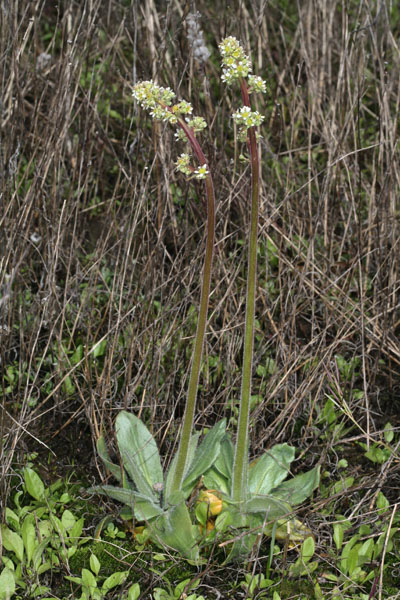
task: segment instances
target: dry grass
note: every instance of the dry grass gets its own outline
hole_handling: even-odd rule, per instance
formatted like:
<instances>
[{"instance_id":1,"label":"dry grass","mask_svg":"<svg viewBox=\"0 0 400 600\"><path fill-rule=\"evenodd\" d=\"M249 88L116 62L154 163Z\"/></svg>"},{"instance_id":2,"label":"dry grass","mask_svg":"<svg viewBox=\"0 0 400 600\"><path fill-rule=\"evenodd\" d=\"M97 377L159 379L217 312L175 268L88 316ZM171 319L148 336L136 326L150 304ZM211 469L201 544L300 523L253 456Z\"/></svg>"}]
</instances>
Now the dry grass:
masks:
<instances>
[{"instance_id":1,"label":"dry grass","mask_svg":"<svg viewBox=\"0 0 400 600\"><path fill-rule=\"evenodd\" d=\"M399 47L400 13L394 4L365 1L246 2L236 1L224 6L201 0L196 3L212 58L203 68L195 62L185 34L189 2L93 0L65 2L17 0L1 4L1 117L0 293L2 392L2 495L5 500L11 463L29 449L47 445L57 456L73 456L86 468L93 455L90 444L123 406L140 413L153 427L169 456L181 417L194 327L193 309L198 302L203 243L204 208L201 185L190 185L174 172L172 163L178 153L171 130L153 122L132 103L132 82L153 77L193 103L195 113L206 117L210 129L203 143L215 172L218 203L218 224L212 313L206 349L207 364L199 397L198 425L207 425L229 412L231 401L238 398L245 291L245 254L242 244L247 230L248 172L237 157L242 150L234 145L229 115L239 99L220 84L217 44L226 35L237 35L251 51L258 72L268 79L269 92L258 108L266 115L262 146L263 163L256 366L272 358L277 366L268 377L254 376L254 392L263 396L253 411L252 452L287 439L303 449L302 463L327 455L316 433L316 424L329 390L337 389L337 399L359 440L375 440L387 420L399 427L397 400L400 383L400 341L399 155L397 125L399 117ZM336 355L359 360L357 369L347 379L338 371ZM399 470L397 453L381 485ZM96 359L96 343L106 342Z\"/></svg>"}]
</instances>

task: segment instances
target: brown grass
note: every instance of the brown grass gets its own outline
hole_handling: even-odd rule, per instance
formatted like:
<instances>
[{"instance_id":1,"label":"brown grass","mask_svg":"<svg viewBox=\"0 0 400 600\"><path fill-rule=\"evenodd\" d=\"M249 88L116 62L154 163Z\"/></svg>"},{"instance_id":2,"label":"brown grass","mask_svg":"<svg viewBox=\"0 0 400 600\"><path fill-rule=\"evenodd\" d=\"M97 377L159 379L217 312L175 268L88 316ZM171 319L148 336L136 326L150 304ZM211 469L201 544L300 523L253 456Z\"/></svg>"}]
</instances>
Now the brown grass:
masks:
<instances>
[{"instance_id":1,"label":"brown grass","mask_svg":"<svg viewBox=\"0 0 400 600\"><path fill-rule=\"evenodd\" d=\"M255 71L268 79L268 95L256 103L266 117L262 142L263 180L261 214L256 367L273 358L277 367L267 378L255 375L253 393L262 395L253 412L252 453L284 439L302 447L302 465L328 453L319 440L318 417L332 388L354 437L366 442L377 438L387 420L399 428L398 406L400 351L399 153L397 125L399 117L399 10L384 3L349 1L262 2L196 3L212 58L203 68L194 61L185 34L189 2L93 0L66 2L17 0L1 4L1 107L0 300L2 391L2 496L5 501L11 464L29 450L48 446L57 457L76 458L85 468L92 463L91 439L110 426L118 409L129 408L151 423L167 458L171 453L182 413L195 321L203 247L204 207L201 185L188 184L172 168L178 152L171 129L153 122L132 103L131 90L135 80L154 78L194 104L194 113L204 115L210 127L203 144L215 172L218 206L216 260L205 368L199 398L198 425L208 425L229 412L239 393L245 288L245 245L249 188L247 167L237 159L243 149L234 145L230 112L240 102L236 91L222 89L217 44L228 33L240 38L253 55ZM336 355L360 360L356 371L346 379L338 371ZM104 353L95 358L95 344L105 340ZM384 479L398 469L398 453Z\"/></svg>"}]
</instances>

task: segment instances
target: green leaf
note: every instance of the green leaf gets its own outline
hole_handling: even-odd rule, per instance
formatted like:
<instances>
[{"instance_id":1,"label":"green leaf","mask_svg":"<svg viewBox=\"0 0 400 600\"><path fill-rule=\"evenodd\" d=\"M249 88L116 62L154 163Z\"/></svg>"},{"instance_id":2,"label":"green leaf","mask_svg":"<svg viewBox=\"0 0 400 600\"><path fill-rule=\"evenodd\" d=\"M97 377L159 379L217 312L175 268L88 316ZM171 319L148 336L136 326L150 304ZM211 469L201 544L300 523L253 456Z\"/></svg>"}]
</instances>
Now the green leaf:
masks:
<instances>
[{"instance_id":1,"label":"green leaf","mask_svg":"<svg viewBox=\"0 0 400 600\"><path fill-rule=\"evenodd\" d=\"M229 495L231 491L231 480L229 480L219 473L214 464L207 472L204 476L203 482L205 487L208 489L214 489L219 491L224 494Z\"/></svg>"},{"instance_id":2,"label":"green leaf","mask_svg":"<svg viewBox=\"0 0 400 600\"><path fill-rule=\"evenodd\" d=\"M387 443L391 443L393 441L394 437L393 427L390 422L388 422L385 424L384 431L384 438Z\"/></svg>"},{"instance_id":3,"label":"green leaf","mask_svg":"<svg viewBox=\"0 0 400 600\"><path fill-rule=\"evenodd\" d=\"M278 486L287 476L291 463L294 459L295 455L295 449L286 444L275 445L272 449L268 451L252 464L249 469L249 489L252 494L261 495L265 495Z\"/></svg>"},{"instance_id":4,"label":"green leaf","mask_svg":"<svg viewBox=\"0 0 400 600\"><path fill-rule=\"evenodd\" d=\"M229 435L226 432L221 441L220 448L220 453L213 465L230 483L232 479L232 474L234 458L234 447Z\"/></svg>"},{"instance_id":5,"label":"green leaf","mask_svg":"<svg viewBox=\"0 0 400 600\"><path fill-rule=\"evenodd\" d=\"M84 518L82 517L78 519L77 519L75 523L69 532L69 537L71 541L80 537L82 533L84 522Z\"/></svg>"},{"instance_id":6,"label":"green leaf","mask_svg":"<svg viewBox=\"0 0 400 600\"><path fill-rule=\"evenodd\" d=\"M28 493L35 499L39 501L43 500L45 496L45 487L41 479L37 473L28 467L23 470L25 486Z\"/></svg>"},{"instance_id":7,"label":"green leaf","mask_svg":"<svg viewBox=\"0 0 400 600\"><path fill-rule=\"evenodd\" d=\"M381 514L387 511L390 505L389 501L387 499L382 492L379 492L377 497L376 504L379 514Z\"/></svg>"},{"instance_id":8,"label":"green leaf","mask_svg":"<svg viewBox=\"0 0 400 600\"><path fill-rule=\"evenodd\" d=\"M14 552L18 560L21 562L23 561L24 551L24 546L22 538L16 533L11 530L5 525L1 526L2 540L3 545L6 550Z\"/></svg>"},{"instance_id":9,"label":"green leaf","mask_svg":"<svg viewBox=\"0 0 400 600\"><path fill-rule=\"evenodd\" d=\"M19 526L20 520L18 516L13 510L6 506L5 511L5 520L7 524L11 525L14 529L19 530Z\"/></svg>"},{"instance_id":10,"label":"green leaf","mask_svg":"<svg viewBox=\"0 0 400 600\"><path fill-rule=\"evenodd\" d=\"M341 571L345 574L350 574L349 567L349 556L354 546L357 542L359 538L359 535L355 535L346 543L341 554L341 560L340 565Z\"/></svg>"},{"instance_id":11,"label":"green leaf","mask_svg":"<svg viewBox=\"0 0 400 600\"><path fill-rule=\"evenodd\" d=\"M89 562L92 572L96 575L98 575L101 567L100 562L96 555L92 554L91 553Z\"/></svg>"},{"instance_id":12,"label":"green leaf","mask_svg":"<svg viewBox=\"0 0 400 600\"><path fill-rule=\"evenodd\" d=\"M351 577L353 573L358 565L359 556L359 552L361 547L361 544L357 544L357 545L353 547L348 556L346 565L347 567L347 574Z\"/></svg>"},{"instance_id":13,"label":"green leaf","mask_svg":"<svg viewBox=\"0 0 400 600\"><path fill-rule=\"evenodd\" d=\"M337 550L341 549L343 543L344 531L343 525L340 523L334 523L333 528L333 537Z\"/></svg>"},{"instance_id":14,"label":"green leaf","mask_svg":"<svg viewBox=\"0 0 400 600\"><path fill-rule=\"evenodd\" d=\"M198 562L199 556L199 550L196 540L196 528L193 526L186 503L182 502L178 505L170 508L160 517L151 523L151 537L155 536L158 542L162 547L166 546L176 551L186 558L193 561Z\"/></svg>"},{"instance_id":15,"label":"green leaf","mask_svg":"<svg viewBox=\"0 0 400 600\"><path fill-rule=\"evenodd\" d=\"M289 502L293 506L301 503L306 499L311 496L312 492L318 487L320 478L320 466L318 466L313 469L305 473L296 476L289 480L282 483L278 487L271 491L271 495L282 500Z\"/></svg>"},{"instance_id":16,"label":"green leaf","mask_svg":"<svg viewBox=\"0 0 400 600\"><path fill-rule=\"evenodd\" d=\"M172 460L166 477L164 493L164 498L167 503L171 503L170 499L171 495L171 488L175 471L178 456L177 452ZM200 432L195 432L191 437L189 444L187 460L187 470L189 469L191 464L192 464L200 435ZM190 495L191 489L189 489L185 498Z\"/></svg>"},{"instance_id":17,"label":"green leaf","mask_svg":"<svg viewBox=\"0 0 400 600\"><path fill-rule=\"evenodd\" d=\"M374 551L375 544L373 538L370 538L364 542L359 550L359 554L358 565L361 566L366 562L368 562L372 560L372 558Z\"/></svg>"},{"instance_id":18,"label":"green leaf","mask_svg":"<svg viewBox=\"0 0 400 600\"><path fill-rule=\"evenodd\" d=\"M132 490L106 485L103 486L97 486L86 490L89 492L95 492L107 496L125 504L133 510L136 518L141 521L146 521L164 513L159 504L156 504L153 498L144 495Z\"/></svg>"},{"instance_id":19,"label":"green leaf","mask_svg":"<svg viewBox=\"0 0 400 600\"><path fill-rule=\"evenodd\" d=\"M101 459L106 467L119 482L123 482L122 481L121 467L113 463L110 458L108 453L106 444L103 435L98 440L96 445L97 451Z\"/></svg>"},{"instance_id":20,"label":"green leaf","mask_svg":"<svg viewBox=\"0 0 400 600\"><path fill-rule=\"evenodd\" d=\"M146 496L156 498L154 488L154 484L163 484L163 474L158 449L155 440L145 425L136 416L125 411L121 411L117 417L116 422L116 435L121 456L125 468L140 493Z\"/></svg>"},{"instance_id":21,"label":"green leaf","mask_svg":"<svg viewBox=\"0 0 400 600\"><path fill-rule=\"evenodd\" d=\"M49 538L53 530L53 527L50 520L46 519L40 521L37 526L41 538Z\"/></svg>"},{"instance_id":22,"label":"green leaf","mask_svg":"<svg viewBox=\"0 0 400 600\"><path fill-rule=\"evenodd\" d=\"M102 586L102 592L106 593L111 589L115 587L123 584L127 577L129 572L128 571L124 571L122 572L115 572L107 578L104 582Z\"/></svg>"},{"instance_id":23,"label":"green leaf","mask_svg":"<svg viewBox=\"0 0 400 600\"><path fill-rule=\"evenodd\" d=\"M272 521L285 515L289 515L292 511L291 506L286 502L272 496L262 495L264 496L255 496L251 497L245 502L244 511L250 513L261 513L263 520Z\"/></svg>"},{"instance_id":24,"label":"green leaf","mask_svg":"<svg viewBox=\"0 0 400 600\"><path fill-rule=\"evenodd\" d=\"M2 571L0 575L0 600L8 600L14 595L16 587L15 582L13 571L6 566Z\"/></svg>"},{"instance_id":25,"label":"green leaf","mask_svg":"<svg viewBox=\"0 0 400 600\"><path fill-rule=\"evenodd\" d=\"M305 563L309 562L313 555L314 555L315 549L315 543L314 538L310 536L310 537L306 538L302 544L301 549L301 557Z\"/></svg>"},{"instance_id":26,"label":"green leaf","mask_svg":"<svg viewBox=\"0 0 400 600\"><path fill-rule=\"evenodd\" d=\"M140 586L138 583L134 583L129 589L128 592L128 596L127 600L138 600L138 599L140 596Z\"/></svg>"},{"instance_id":27,"label":"green leaf","mask_svg":"<svg viewBox=\"0 0 400 600\"><path fill-rule=\"evenodd\" d=\"M35 547L35 541L36 543L35 534L35 528L32 522L32 519L27 516L24 520L21 529L21 533L26 553L27 559L27 566L30 564Z\"/></svg>"},{"instance_id":28,"label":"green leaf","mask_svg":"<svg viewBox=\"0 0 400 600\"><path fill-rule=\"evenodd\" d=\"M50 538L49 538L42 540L35 548L32 555L32 563L34 567L34 569L38 572L40 567L42 563L42 556L44 551L46 547L49 543L50 542Z\"/></svg>"},{"instance_id":29,"label":"green leaf","mask_svg":"<svg viewBox=\"0 0 400 600\"><path fill-rule=\"evenodd\" d=\"M185 493L189 490L189 493L191 491L199 479L212 465L220 453L220 442L225 433L226 427L226 419L222 419L209 431L208 431L203 440L197 449L191 466L187 475L185 475L182 486Z\"/></svg>"},{"instance_id":30,"label":"green leaf","mask_svg":"<svg viewBox=\"0 0 400 600\"><path fill-rule=\"evenodd\" d=\"M190 585L191 578L189 578L182 581L178 584L177 585L174 591L174 596L179 599L183 597L184 597L184 590L186 593L192 591L197 588L199 584L199 580L198 579L194 580Z\"/></svg>"},{"instance_id":31,"label":"green leaf","mask_svg":"<svg viewBox=\"0 0 400 600\"><path fill-rule=\"evenodd\" d=\"M72 512L67 509L63 512L62 516L61 521L66 531L70 530L75 525L76 521L76 520Z\"/></svg>"},{"instance_id":32,"label":"green leaf","mask_svg":"<svg viewBox=\"0 0 400 600\"><path fill-rule=\"evenodd\" d=\"M92 350L92 354L95 358L103 356L105 352L107 345L107 340L105 339L99 342L98 342L93 346Z\"/></svg>"},{"instance_id":33,"label":"green leaf","mask_svg":"<svg viewBox=\"0 0 400 600\"><path fill-rule=\"evenodd\" d=\"M91 590L96 588L97 586L97 582L95 577L91 571L85 568L82 568L82 584L86 586Z\"/></svg>"}]
</instances>

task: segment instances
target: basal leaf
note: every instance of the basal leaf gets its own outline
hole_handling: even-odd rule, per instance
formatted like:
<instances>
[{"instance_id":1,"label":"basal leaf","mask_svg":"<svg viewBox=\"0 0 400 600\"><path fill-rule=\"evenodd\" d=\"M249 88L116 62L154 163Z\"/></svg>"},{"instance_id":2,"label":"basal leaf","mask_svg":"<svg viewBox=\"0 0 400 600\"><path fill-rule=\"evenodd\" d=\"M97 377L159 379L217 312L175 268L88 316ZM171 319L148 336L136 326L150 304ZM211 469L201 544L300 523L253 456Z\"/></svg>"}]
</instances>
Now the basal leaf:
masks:
<instances>
[{"instance_id":1,"label":"basal leaf","mask_svg":"<svg viewBox=\"0 0 400 600\"><path fill-rule=\"evenodd\" d=\"M191 466L187 474L184 478L182 487L186 493L187 490L191 491L199 479L213 464L220 452L220 443L225 433L226 425L226 419L222 419L209 431L207 433L197 449Z\"/></svg>"},{"instance_id":2,"label":"basal leaf","mask_svg":"<svg viewBox=\"0 0 400 600\"><path fill-rule=\"evenodd\" d=\"M36 536L35 535L35 528L33 524L33 514L31 519L29 516L25 517L24 521L21 528L21 533L26 553L27 559L27 566L30 564L35 547Z\"/></svg>"},{"instance_id":3,"label":"basal leaf","mask_svg":"<svg viewBox=\"0 0 400 600\"><path fill-rule=\"evenodd\" d=\"M252 496L245 502L244 511L248 513L261 513L262 517L264 521L272 521L292 512L290 505L286 502L270 495L259 495L257 496Z\"/></svg>"},{"instance_id":4,"label":"basal leaf","mask_svg":"<svg viewBox=\"0 0 400 600\"><path fill-rule=\"evenodd\" d=\"M175 504L175 502L171 502L170 498L171 494L171 488L176 466L178 454L176 453L171 462L166 478L164 493L164 498L167 503ZM189 444L187 463L187 470L190 469L191 464L192 464L200 435L200 432L195 432L191 437ZM186 489L185 499L189 496L191 492L190 488Z\"/></svg>"},{"instance_id":5,"label":"basal leaf","mask_svg":"<svg viewBox=\"0 0 400 600\"><path fill-rule=\"evenodd\" d=\"M226 478L229 483L229 489L231 484L234 455L234 447L230 438L226 432L220 443L220 451L213 465L213 469L214 468L222 475Z\"/></svg>"},{"instance_id":6,"label":"basal leaf","mask_svg":"<svg viewBox=\"0 0 400 600\"><path fill-rule=\"evenodd\" d=\"M1 571L0 577L0 600L8 600L14 595L16 586L13 572L10 568L6 567Z\"/></svg>"},{"instance_id":7,"label":"basal leaf","mask_svg":"<svg viewBox=\"0 0 400 600\"><path fill-rule=\"evenodd\" d=\"M205 473L203 481L204 486L208 489L213 489L221 492L225 494L229 495L231 491L231 480L229 480L220 473L215 467L215 464Z\"/></svg>"},{"instance_id":8,"label":"basal leaf","mask_svg":"<svg viewBox=\"0 0 400 600\"><path fill-rule=\"evenodd\" d=\"M97 451L101 459L106 467L119 482L122 482L121 466L117 465L112 462L108 453L107 447L103 435L98 440L96 445Z\"/></svg>"},{"instance_id":9,"label":"basal leaf","mask_svg":"<svg viewBox=\"0 0 400 600\"><path fill-rule=\"evenodd\" d=\"M134 511L136 519L142 521L146 521L164 513L159 504L155 502L153 497L148 497L135 491L108 485L103 486L97 486L86 490L90 493L94 492L107 496L125 504Z\"/></svg>"},{"instance_id":10,"label":"basal leaf","mask_svg":"<svg viewBox=\"0 0 400 600\"><path fill-rule=\"evenodd\" d=\"M275 488L286 478L289 471L290 465L295 456L295 449L285 443L274 446L253 463L249 467L249 490L252 494L261 495L269 494L271 490Z\"/></svg>"},{"instance_id":11,"label":"basal leaf","mask_svg":"<svg viewBox=\"0 0 400 600\"><path fill-rule=\"evenodd\" d=\"M183 502L178 505L172 507L152 523L151 530L151 537L155 536L158 542L162 546L166 546L178 552L187 559L198 562L199 558L199 550L196 539L196 529L193 525L186 504Z\"/></svg>"},{"instance_id":12,"label":"basal leaf","mask_svg":"<svg viewBox=\"0 0 400 600\"><path fill-rule=\"evenodd\" d=\"M154 487L157 484L163 486L163 476L158 449L155 440L145 425L136 416L125 411L121 411L116 420L116 435L121 456L125 468L140 493L146 496L155 498L157 497Z\"/></svg>"},{"instance_id":13,"label":"basal leaf","mask_svg":"<svg viewBox=\"0 0 400 600\"><path fill-rule=\"evenodd\" d=\"M289 502L293 506L298 505L311 496L312 492L318 487L320 478L320 465L307 472L297 475L291 479L282 483L276 488L271 491L272 496L281 500Z\"/></svg>"}]
</instances>

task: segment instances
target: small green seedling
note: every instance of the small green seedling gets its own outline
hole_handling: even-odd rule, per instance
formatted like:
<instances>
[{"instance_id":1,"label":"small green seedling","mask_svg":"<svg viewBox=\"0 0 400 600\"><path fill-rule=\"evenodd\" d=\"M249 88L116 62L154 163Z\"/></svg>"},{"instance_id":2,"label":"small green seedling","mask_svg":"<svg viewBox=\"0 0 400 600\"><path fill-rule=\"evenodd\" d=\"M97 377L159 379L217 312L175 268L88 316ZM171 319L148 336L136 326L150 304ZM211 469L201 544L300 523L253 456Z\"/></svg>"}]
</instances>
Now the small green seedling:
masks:
<instances>
[{"instance_id":1,"label":"small green seedling","mask_svg":"<svg viewBox=\"0 0 400 600\"><path fill-rule=\"evenodd\" d=\"M1 526L1 534L3 550L2 562L4 567L0 574L0 598L10 598L20 589L34 596L45 596L51 590L40 582L42 575L60 567L61 563L68 564L68 559L74 554L79 546L87 542L89 538L83 538L82 533L84 522L83 517L77 519L65 505L71 499L67 492L58 493L63 482L57 482L47 489L40 477L30 466L22 471L24 489L14 494L13 507L7 506L4 513L5 521Z\"/></svg>"},{"instance_id":2,"label":"small green seedling","mask_svg":"<svg viewBox=\"0 0 400 600\"><path fill-rule=\"evenodd\" d=\"M256 597L261 600L267 598L270 594L267 592L262 592L262 590L267 590L273 583L273 581L268 579L262 574L254 574L248 573L245 577L245 581L241 582L241 587L245 590L246 596L246 600L250 600Z\"/></svg>"},{"instance_id":3,"label":"small green seedling","mask_svg":"<svg viewBox=\"0 0 400 600\"><path fill-rule=\"evenodd\" d=\"M339 574L328 572L323 573L323 577L328 580L342 585L344 590L349 590L358 585L363 585L372 580L376 575L373 565L380 565L379 569L385 569L387 565L381 564L381 558L386 543L386 551L389 552L393 549L393 536L399 530L395 527L391 527L388 534L389 523L380 522L381 528L381 532L378 536L374 536L371 526L367 525L362 525L359 529L356 534L346 541L345 540L346 531L352 526L345 518L333 524L333 538L339 555L338 568ZM383 509L384 502L380 498L380 504Z\"/></svg>"},{"instance_id":4,"label":"small green seedling","mask_svg":"<svg viewBox=\"0 0 400 600\"><path fill-rule=\"evenodd\" d=\"M385 425L383 435L383 440L379 442L374 442L369 445L369 449L367 444L363 442L359 442L359 444L365 451L364 456L372 462L376 464L382 464L386 462L390 458L392 454L392 450L389 445L394 439L394 433L392 424L388 421Z\"/></svg>"},{"instance_id":5,"label":"small green seedling","mask_svg":"<svg viewBox=\"0 0 400 600\"><path fill-rule=\"evenodd\" d=\"M167 581L168 590L163 589L158 587L153 590L153 600L181 600L183 599L188 600L205 600L202 595L197 595L196 593L190 594L189 593L197 588L199 584L199 580L191 581L191 579L186 579L182 581L173 589L170 583Z\"/></svg>"},{"instance_id":6,"label":"small green seedling","mask_svg":"<svg viewBox=\"0 0 400 600\"><path fill-rule=\"evenodd\" d=\"M78 600L104 600L106 597L109 591L119 586L123 585L130 571L123 571L115 572L107 578L105 578L100 574L101 566L99 559L93 554L90 555L90 569L83 568L81 572L81 576L65 576L65 579L77 584L81 587L81 595ZM100 587L99 584L103 579L103 583ZM130 595L134 597L134 591Z\"/></svg>"},{"instance_id":7,"label":"small green seedling","mask_svg":"<svg viewBox=\"0 0 400 600\"><path fill-rule=\"evenodd\" d=\"M310 536L302 543L300 550L300 555L296 562L290 566L289 570L289 574L294 577L309 576L318 566L318 561L310 562L315 552L315 543L314 538Z\"/></svg>"}]
</instances>

